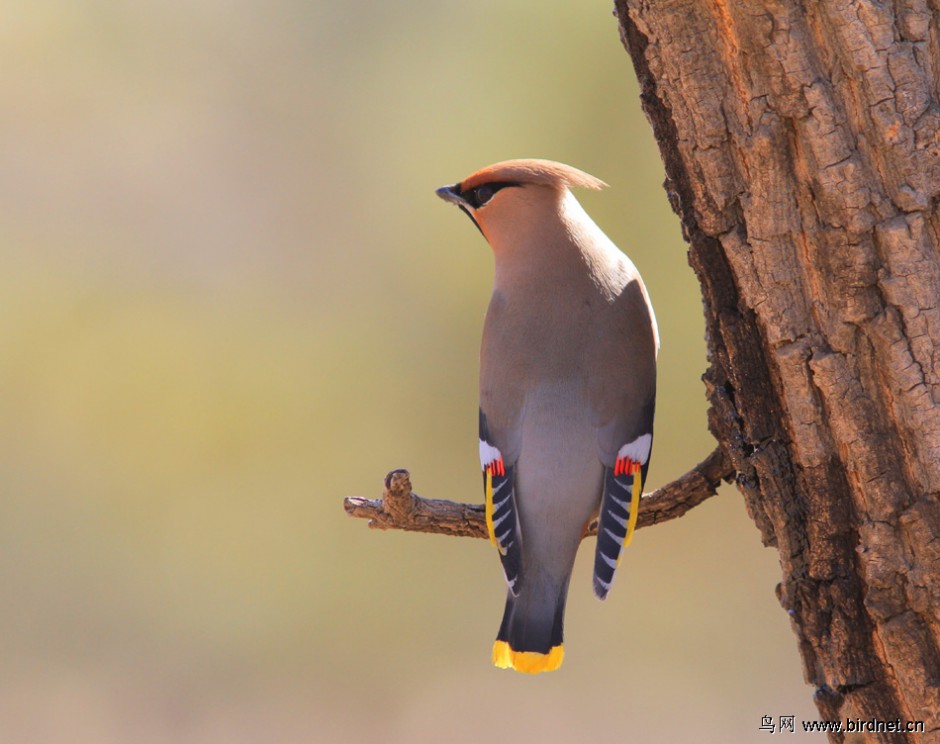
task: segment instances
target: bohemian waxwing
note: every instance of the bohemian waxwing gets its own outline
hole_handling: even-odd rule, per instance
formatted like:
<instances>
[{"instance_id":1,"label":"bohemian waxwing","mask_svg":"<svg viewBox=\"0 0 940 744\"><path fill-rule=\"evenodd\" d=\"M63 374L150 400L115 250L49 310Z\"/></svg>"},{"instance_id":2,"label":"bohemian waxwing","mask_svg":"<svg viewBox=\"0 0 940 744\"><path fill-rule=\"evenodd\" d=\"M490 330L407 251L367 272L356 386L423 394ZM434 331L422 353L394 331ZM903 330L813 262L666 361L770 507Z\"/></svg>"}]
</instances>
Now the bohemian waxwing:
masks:
<instances>
[{"instance_id":1,"label":"bohemian waxwing","mask_svg":"<svg viewBox=\"0 0 940 744\"><path fill-rule=\"evenodd\" d=\"M488 532L499 553L508 587L504 616L492 651L497 666L532 673L555 670L563 660L563 618L569 581L578 547L591 520L599 515L593 583L597 598L607 597L622 550L632 539L652 444L658 330L646 289L633 263L612 243L585 212L568 188L575 186L598 189L607 184L571 166L544 160L515 160L490 165L456 184L437 189L438 196L461 207L488 241L495 256L494 289L486 315L482 340L479 427Z\"/></svg>"}]
</instances>

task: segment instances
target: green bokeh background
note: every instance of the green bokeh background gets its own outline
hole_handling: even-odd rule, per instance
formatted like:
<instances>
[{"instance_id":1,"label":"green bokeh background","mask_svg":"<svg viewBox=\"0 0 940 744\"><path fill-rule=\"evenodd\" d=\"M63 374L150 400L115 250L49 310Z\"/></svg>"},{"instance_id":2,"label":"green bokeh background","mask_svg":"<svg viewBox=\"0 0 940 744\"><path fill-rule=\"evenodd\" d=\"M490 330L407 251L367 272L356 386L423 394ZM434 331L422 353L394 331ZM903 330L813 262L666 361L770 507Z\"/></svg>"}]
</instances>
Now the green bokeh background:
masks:
<instances>
[{"instance_id":1,"label":"green bokeh background","mask_svg":"<svg viewBox=\"0 0 940 744\"><path fill-rule=\"evenodd\" d=\"M779 569L732 488L678 521L638 533L607 603L592 598L588 550L576 566L569 602L565 667L557 674L530 677L493 669L488 658L505 597L498 559L485 541L375 532L343 515L343 495L378 496L385 471L406 465L422 495L478 502L476 355L492 272L490 249L464 217L435 198L433 190L501 158L546 157L574 164L610 182L609 191L579 195L586 208L642 270L656 308L663 342L652 488L682 474L710 451L701 374L705 365L700 295L664 192L662 168L608 2L306 2L14 2L0 19L0 256L0 738L3 742L142 743L535 741L762 742L761 715L815 717L786 615L773 597Z\"/></svg>"}]
</instances>

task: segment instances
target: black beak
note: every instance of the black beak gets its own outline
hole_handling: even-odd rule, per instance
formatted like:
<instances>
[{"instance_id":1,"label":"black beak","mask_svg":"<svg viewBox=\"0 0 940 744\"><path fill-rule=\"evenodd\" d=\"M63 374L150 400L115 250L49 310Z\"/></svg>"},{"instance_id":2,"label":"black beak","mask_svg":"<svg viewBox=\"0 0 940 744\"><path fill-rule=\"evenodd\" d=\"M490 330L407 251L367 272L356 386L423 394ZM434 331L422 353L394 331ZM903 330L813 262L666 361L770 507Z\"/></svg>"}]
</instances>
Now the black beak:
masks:
<instances>
[{"instance_id":1,"label":"black beak","mask_svg":"<svg viewBox=\"0 0 940 744\"><path fill-rule=\"evenodd\" d=\"M438 188L435 193L444 200L465 208L467 204L461 195L459 183Z\"/></svg>"},{"instance_id":2,"label":"black beak","mask_svg":"<svg viewBox=\"0 0 940 744\"><path fill-rule=\"evenodd\" d=\"M485 236L479 224L474 217L468 203L461 194L459 183L453 185L445 186L437 189L435 193L442 199L458 206L471 220L480 233Z\"/></svg>"}]
</instances>

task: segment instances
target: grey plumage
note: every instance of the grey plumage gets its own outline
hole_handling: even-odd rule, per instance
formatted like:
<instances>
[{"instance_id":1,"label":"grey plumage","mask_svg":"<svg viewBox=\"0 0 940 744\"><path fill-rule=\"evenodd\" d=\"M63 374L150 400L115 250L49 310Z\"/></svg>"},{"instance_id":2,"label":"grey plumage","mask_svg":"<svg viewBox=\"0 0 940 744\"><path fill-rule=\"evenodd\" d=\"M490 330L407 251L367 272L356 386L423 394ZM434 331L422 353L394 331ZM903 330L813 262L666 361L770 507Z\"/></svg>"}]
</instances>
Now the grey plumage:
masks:
<instances>
[{"instance_id":1,"label":"grey plumage","mask_svg":"<svg viewBox=\"0 0 940 744\"><path fill-rule=\"evenodd\" d=\"M469 213L492 247L495 259L494 287L484 326L480 375L481 455L488 445L513 472L513 496L521 554L516 555L518 580L507 598L506 612L494 652L495 663L525 671L544 671L560 665L564 603L574 558L587 524L598 513L606 490L633 487L633 469L646 470L651 441L658 339L654 316L643 282L631 261L596 226L568 189L570 184L597 188L603 184L583 172L554 162L529 160L495 164L438 193ZM614 501L624 501L622 493L604 501L612 536L605 536L606 559L598 549L595 591L605 597L628 525ZM632 472L613 477L628 462Z\"/></svg>"}]
</instances>

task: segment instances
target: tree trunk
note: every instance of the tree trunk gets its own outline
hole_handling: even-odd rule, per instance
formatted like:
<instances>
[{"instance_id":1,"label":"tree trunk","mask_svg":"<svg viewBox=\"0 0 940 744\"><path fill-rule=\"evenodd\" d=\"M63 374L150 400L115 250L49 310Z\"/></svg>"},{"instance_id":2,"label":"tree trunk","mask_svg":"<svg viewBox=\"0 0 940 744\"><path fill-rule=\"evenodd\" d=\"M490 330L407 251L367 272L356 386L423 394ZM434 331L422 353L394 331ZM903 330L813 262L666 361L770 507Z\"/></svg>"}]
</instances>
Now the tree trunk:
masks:
<instances>
[{"instance_id":1,"label":"tree trunk","mask_svg":"<svg viewBox=\"0 0 940 744\"><path fill-rule=\"evenodd\" d=\"M868 733L866 741L940 742L940 233L937 197L940 192L940 25L936 0L798 2L794 0L616 0L622 36L640 79L643 103L665 160L669 195L690 245L689 257L703 288L710 366L706 374L710 428L731 456L750 515L768 544L778 548L783 577L777 591L797 634L806 675L823 719L924 721L924 734Z\"/></svg>"}]
</instances>

